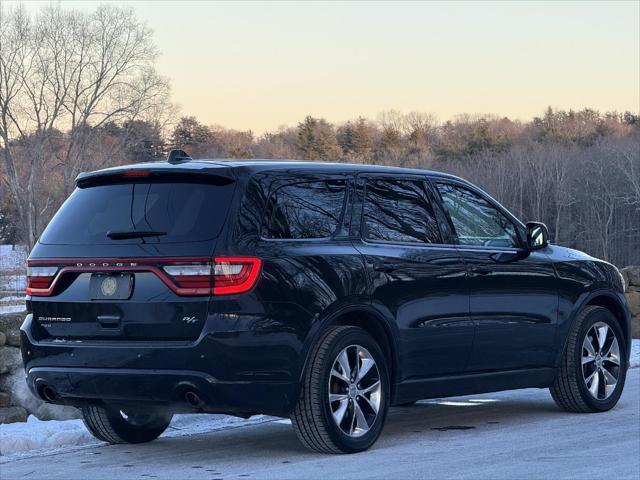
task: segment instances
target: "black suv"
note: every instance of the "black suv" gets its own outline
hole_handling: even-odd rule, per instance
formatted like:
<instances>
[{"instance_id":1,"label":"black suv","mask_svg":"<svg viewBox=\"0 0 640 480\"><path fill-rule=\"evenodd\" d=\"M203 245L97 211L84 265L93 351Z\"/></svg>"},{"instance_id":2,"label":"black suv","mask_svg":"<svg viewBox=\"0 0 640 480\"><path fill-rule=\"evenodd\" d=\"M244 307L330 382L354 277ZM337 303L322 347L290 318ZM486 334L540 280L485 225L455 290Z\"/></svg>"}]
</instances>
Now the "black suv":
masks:
<instances>
[{"instance_id":1,"label":"black suv","mask_svg":"<svg viewBox=\"0 0 640 480\"><path fill-rule=\"evenodd\" d=\"M548 388L559 407L572 412L608 411L617 403L624 385L630 350L630 322L621 276L614 266L577 251L548 244L546 227L538 222L524 225L483 191L458 177L429 171L374 166L284 161L203 161L186 159L118 167L78 175L77 187L44 231L28 260L27 316L22 328L22 352L30 389L47 402L80 406L87 428L100 440L114 443L151 441L162 434L175 412L215 412L247 417L259 413L291 418L297 436L308 448L325 453L356 452L370 447L381 433L388 408L428 398L531 387Z\"/></svg>"}]
</instances>

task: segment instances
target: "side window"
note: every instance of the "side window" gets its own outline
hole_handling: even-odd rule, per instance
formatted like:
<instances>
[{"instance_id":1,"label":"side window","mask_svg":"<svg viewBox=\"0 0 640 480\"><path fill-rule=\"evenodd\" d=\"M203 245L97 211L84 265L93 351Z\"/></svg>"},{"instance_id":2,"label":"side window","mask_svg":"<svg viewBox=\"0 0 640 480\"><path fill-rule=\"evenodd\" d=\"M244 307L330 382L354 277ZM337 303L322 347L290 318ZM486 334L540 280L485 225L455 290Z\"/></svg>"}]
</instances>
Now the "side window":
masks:
<instances>
[{"instance_id":1,"label":"side window","mask_svg":"<svg viewBox=\"0 0 640 480\"><path fill-rule=\"evenodd\" d=\"M396 242L431 243L441 243L437 222L430 204L425 182L421 181L385 179L368 179L366 186L366 191L364 207L363 236L366 240Z\"/></svg>"},{"instance_id":2,"label":"side window","mask_svg":"<svg viewBox=\"0 0 640 480\"><path fill-rule=\"evenodd\" d=\"M519 247L519 242L515 227L507 217L479 195L465 188L441 183L436 185L441 195L444 206L450 217L461 245L512 247Z\"/></svg>"},{"instance_id":3,"label":"side window","mask_svg":"<svg viewBox=\"0 0 640 480\"><path fill-rule=\"evenodd\" d=\"M261 233L264 238L275 239L305 239L330 237L335 233L341 221L344 204L346 181L342 180L299 183L283 186L272 193L268 201Z\"/></svg>"}]
</instances>

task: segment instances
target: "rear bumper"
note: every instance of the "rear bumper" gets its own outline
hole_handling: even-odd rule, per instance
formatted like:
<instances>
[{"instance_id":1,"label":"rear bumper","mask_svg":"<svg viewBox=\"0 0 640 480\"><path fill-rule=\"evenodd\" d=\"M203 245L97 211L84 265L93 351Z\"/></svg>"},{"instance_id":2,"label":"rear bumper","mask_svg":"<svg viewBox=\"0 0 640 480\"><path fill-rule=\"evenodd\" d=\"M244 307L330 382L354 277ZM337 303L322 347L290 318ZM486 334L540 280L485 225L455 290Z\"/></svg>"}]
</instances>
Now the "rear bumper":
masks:
<instances>
[{"instance_id":1,"label":"rear bumper","mask_svg":"<svg viewBox=\"0 0 640 480\"><path fill-rule=\"evenodd\" d=\"M175 411L190 410L227 413L243 415L260 413L286 417L293 407L297 394L300 364L300 346L296 337L282 332L262 332L258 336L254 330L230 331L213 331L205 329L197 341L132 342L128 341L37 340L32 333L32 316L28 314L21 329L22 352L28 386L38 398L43 398L43 387L47 385L55 395L49 402L77 406L104 401L115 403L143 403L171 406ZM188 391L196 393L200 401L197 406L188 403L185 397Z\"/></svg>"},{"instance_id":2,"label":"rear bumper","mask_svg":"<svg viewBox=\"0 0 640 480\"><path fill-rule=\"evenodd\" d=\"M27 383L33 394L43 399L43 388L48 387L55 398L46 400L52 403L80 406L97 402L124 404L130 403L169 406L177 411L200 411L238 414L242 416L263 413L281 416L286 416L289 408L283 408L289 397L289 392L292 387L291 383L263 382L221 382L203 372L180 370L112 369L96 368L44 367L33 367L28 370ZM189 401L188 393L195 394L191 399L198 399L197 405Z\"/></svg>"}]
</instances>

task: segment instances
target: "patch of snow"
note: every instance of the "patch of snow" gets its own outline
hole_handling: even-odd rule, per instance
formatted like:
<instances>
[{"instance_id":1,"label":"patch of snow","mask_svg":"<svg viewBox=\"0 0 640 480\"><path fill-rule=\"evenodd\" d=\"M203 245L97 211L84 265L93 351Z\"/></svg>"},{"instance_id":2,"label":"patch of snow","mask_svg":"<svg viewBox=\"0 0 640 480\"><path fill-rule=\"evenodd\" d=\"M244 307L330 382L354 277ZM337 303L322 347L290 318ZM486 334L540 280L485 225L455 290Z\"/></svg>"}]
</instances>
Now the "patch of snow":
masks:
<instances>
[{"instance_id":1,"label":"patch of snow","mask_svg":"<svg viewBox=\"0 0 640 480\"><path fill-rule=\"evenodd\" d=\"M26 267L27 249L23 246L15 245L0 245L0 291L14 293L23 293L25 288Z\"/></svg>"},{"instance_id":2,"label":"patch of snow","mask_svg":"<svg viewBox=\"0 0 640 480\"><path fill-rule=\"evenodd\" d=\"M20 296L15 295L11 296L8 296L0 298L0 303L8 303L18 301L23 301L25 300L25 296Z\"/></svg>"},{"instance_id":3,"label":"patch of snow","mask_svg":"<svg viewBox=\"0 0 640 480\"><path fill-rule=\"evenodd\" d=\"M632 368L636 368L640 367L640 339L632 339L631 355L629 367Z\"/></svg>"},{"instance_id":4,"label":"patch of snow","mask_svg":"<svg viewBox=\"0 0 640 480\"><path fill-rule=\"evenodd\" d=\"M27 422L22 422L7 424L0 424L0 464L16 459L81 449L104 444L89 434L81 420L49 421L41 421L30 415ZM175 415L170 425L162 437L176 437L185 436L231 428L274 421L274 417L259 415L246 420L240 418L222 415L204 414L181 414Z\"/></svg>"},{"instance_id":5,"label":"patch of snow","mask_svg":"<svg viewBox=\"0 0 640 480\"><path fill-rule=\"evenodd\" d=\"M26 272L17 272L19 273L5 274L0 274L0 291L20 292L24 292L26 285Z\"/></svg>"},{"instance_id":6,"label":"patch of snow","mask_svg":"<svg viewBox=\"0 0 640 480\"><path fill-rule=\"evenodd\" d=\"M24 267L28 254L25 246L19 245L12 245L2 244L0 247L0 269L7 269L10 267Z\"/></svg>"},{"instance_id":7,"label":"patch of snow","mask_svg":"<svg viewBox=\"0 0 640 480\"><path fill-rule=\"evenodd\" d=\"M25 310L25 305L23 304L19 304L21 305L14 305L0 306L0 314L10 313L21 312Z\"/></svg>"},{"instance_id":8,"label":"patch of snow","mask_svg":"<svg viewBox=\"0 0 640 480\"><path fill-rule=\"evenodd\" d=\"M8 460L8 456L21 452L40 450L54 450L64 446L70 446L94 444L101 444L86 429L81 420L52 421L41 421L30 415L27 421L8 424L0 424L0 453L3 461Z\"/></svg>"}]
</instances>

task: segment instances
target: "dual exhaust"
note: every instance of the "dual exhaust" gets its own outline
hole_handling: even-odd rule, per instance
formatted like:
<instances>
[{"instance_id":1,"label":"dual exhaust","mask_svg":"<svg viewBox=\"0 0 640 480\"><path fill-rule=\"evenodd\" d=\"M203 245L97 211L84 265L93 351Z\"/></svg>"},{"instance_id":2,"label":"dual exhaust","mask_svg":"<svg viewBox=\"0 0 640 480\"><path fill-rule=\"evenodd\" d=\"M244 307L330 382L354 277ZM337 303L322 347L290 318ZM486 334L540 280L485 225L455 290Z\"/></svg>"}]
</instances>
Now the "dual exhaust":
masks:
<instances>
[{"instance_id":1,"label":"dual exhaust","mask_svg":"<svg viewBox=\"0 0 640 480\"><path fill-rule=\"evenodd\" d=\"M45 382L40 379L36 380L36 390L39 397L45 402L52 403L56 401L59 397L59 396L55 389ZM196 391L189 389L183 395L184 401L190 406L196 408L201 408L204 404L204 403L200 396Z\"/></svg>"}]
</instances>

